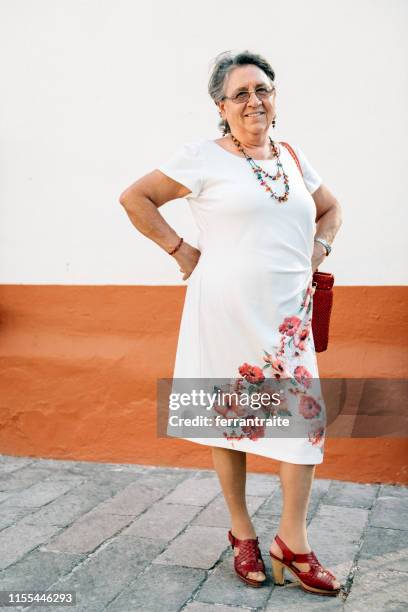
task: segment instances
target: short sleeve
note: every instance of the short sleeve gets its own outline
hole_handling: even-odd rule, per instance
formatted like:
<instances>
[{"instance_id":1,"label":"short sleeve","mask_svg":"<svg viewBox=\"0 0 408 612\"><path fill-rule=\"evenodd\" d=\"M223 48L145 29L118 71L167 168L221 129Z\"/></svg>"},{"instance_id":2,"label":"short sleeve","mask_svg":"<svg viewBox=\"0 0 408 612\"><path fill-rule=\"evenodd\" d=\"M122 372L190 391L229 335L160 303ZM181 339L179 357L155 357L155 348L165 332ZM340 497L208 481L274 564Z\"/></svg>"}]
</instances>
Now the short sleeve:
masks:
<instances>
[{"instance_id":1,"label":"short sleeve","mask_svg":"<svg viewBox=\"0 0 408 612\"><path fill-rule=\"evenodd\" d=\"M298 146L293 146L294 149L298 157L302 169L304 182L309 192L313 194L323 182L321 177L311 164L300 147Z\"/></svg>"},{"instance_id":2,"label":"short sleeve","mask_svg":"<svg viewBox=\"0 0 408 612\"><path fill-rule=\"evenodd\" d=\"M183 143L178 149L176 149L170 157L158 166L158 169L166 175L187 187L192 192L186 197L197 197L201 191L202 187L202 156L200 148L200 143L197 141Z\"/></svg>"}]
</instances>

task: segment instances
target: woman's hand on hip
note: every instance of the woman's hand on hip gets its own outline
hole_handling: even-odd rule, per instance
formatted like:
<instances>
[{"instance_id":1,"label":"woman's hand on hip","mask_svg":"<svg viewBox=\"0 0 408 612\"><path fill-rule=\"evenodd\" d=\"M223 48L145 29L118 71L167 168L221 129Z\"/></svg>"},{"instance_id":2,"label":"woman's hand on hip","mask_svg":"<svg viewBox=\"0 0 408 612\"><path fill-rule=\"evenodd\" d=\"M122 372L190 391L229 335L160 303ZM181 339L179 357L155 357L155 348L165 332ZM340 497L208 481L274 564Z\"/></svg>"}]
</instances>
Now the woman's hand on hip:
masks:
<instances>
[{"instance_id":1,"label":"woman's hand on hip","mask_svg":"<svg viewBox=\"0 0 408 612\"><path fill-rule=\"evenodd\" d=\"M199 259L201 255L201 251L188 243L184 241L183 242L180 247L173 256L176 260L180 267L180 270L183 274L182 280L187 280L192 273L197 264Z\"/></svg>"},{"instance_id":2,"label":"woman's hand on hip","mask_svg":"<svg viewBox=\"0 0 408 612\"><path fill-rule=\"evenodd\" d=\"M326 250L324 246L319 242L314 242L314 248L311 261L312 269L313 273L315 272L319 265L323 262L326 257Z\"/></svg>"}]
</instances>

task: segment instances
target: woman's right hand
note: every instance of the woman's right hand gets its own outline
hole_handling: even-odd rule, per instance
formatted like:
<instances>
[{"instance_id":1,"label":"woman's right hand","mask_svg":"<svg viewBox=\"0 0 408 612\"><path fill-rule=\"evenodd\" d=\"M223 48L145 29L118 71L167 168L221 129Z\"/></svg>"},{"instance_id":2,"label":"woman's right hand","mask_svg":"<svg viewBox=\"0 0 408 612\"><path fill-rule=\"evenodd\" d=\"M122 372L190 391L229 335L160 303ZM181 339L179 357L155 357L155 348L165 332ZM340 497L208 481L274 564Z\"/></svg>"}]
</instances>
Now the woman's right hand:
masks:
<instances>
[{"instance_id":1,"label":"woman's right hand","mask_svg":"<svg viewBox=\"0 0 408 612\"><path fill-rule=\"evenodd\" d=\"M183 274L182 280L187 280L190 276L196 266L201 255L201 251L188 243L183 241L180 247L173 256L176 260L180 266L180 270Z\"/></svg>"}]
</instances>

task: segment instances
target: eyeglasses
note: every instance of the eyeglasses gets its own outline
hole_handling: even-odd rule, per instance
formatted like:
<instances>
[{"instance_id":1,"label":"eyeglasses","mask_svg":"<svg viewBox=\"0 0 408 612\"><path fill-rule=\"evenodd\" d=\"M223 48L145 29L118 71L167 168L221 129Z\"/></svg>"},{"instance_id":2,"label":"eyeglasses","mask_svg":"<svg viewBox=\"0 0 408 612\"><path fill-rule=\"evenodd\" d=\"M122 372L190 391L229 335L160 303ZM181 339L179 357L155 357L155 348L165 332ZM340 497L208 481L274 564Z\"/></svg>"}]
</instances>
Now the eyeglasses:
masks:
<instances>
[{"instance_id":1,"label":"eyeglasses","mask_svg":"<svg viewBox=\"0 0 408 612\"><path fill-rule=\"evenodd\" d=\"M235 95L231 97L227 96L223 96L222 100L223 99L228 99L237 104L246 103L249 99L251 93L255 93L258 99L262 101L270 97L275 90L275 86L269 89L265 87L259 87L255 90L249 91L240 91Z\"/></svg>"}]
</instances>

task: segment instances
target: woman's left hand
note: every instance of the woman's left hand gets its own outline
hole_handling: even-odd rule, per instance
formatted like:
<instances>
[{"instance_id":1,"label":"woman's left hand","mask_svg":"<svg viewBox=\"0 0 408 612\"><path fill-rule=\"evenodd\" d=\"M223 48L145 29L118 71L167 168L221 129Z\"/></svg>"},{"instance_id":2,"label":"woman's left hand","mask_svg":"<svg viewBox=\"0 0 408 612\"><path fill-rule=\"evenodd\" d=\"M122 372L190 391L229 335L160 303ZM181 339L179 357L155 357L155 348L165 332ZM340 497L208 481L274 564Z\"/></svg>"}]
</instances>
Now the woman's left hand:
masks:
<instances>
[{"instance_id":1,"label":"woman's left hand","mask_svg":"<svg viewBox=\"0 0 408 612\"><path fill-rule=\"evenodd\" d=\"M312 269L313 273L317 270L318 266L323 262L326 257L326 250L324 246L319 242L314 242L314 248L312 257L311 261Z\"/></svg>"}]
</instances>

